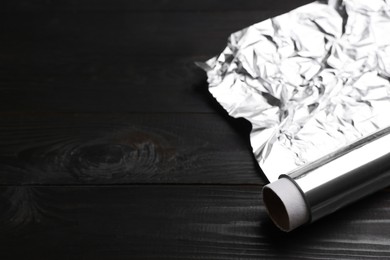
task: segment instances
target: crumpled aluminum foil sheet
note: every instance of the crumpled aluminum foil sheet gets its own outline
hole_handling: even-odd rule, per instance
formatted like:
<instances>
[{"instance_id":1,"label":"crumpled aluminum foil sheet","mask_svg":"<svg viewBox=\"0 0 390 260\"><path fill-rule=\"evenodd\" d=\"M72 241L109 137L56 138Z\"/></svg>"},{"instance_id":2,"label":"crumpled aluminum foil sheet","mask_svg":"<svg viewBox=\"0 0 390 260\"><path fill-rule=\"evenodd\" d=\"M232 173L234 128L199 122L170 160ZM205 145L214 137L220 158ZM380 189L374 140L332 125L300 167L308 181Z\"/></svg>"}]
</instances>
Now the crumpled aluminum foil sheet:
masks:
<instances>
[{"instance_id":1,"label":"crumpled aluminum foil sheet","mask_svg":"<svg viewBox=\"0 0 390 260\"><path fill-rule=\"evenodd\" d=\"M231 116L245 118L252 123L251 144L257 161L270 182L275 181L282 174L286 174L305 164L313 161L389 125L390 119L390 0L346 0L327 2L314 2L296 9L288 13L264 21L232 34L229 39L227 46L221 54L200 65L207 72L210 92Z\"/></svg>"}]
</instances>

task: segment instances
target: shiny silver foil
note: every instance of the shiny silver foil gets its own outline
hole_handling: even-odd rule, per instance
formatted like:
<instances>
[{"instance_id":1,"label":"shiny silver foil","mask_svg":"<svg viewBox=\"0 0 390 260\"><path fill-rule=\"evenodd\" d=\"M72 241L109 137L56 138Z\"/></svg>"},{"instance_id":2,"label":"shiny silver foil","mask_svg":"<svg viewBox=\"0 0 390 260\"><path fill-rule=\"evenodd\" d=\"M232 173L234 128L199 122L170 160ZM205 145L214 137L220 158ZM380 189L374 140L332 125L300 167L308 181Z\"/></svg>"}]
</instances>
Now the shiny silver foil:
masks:
<instances>
[{"instance_id":1,"label":"shiny silver foil","mask_svg":"<svg viewBox=\"0 0 390 260\"><path fill-rule=\"evenodd\" d=\"M250 138L255 156L261 168L270 182L277 180L282 174L287 174L355 142L390 125L390 38L390 0L343 0L345 1L314 2L296 9L288 13L264 21L232 34L224 51L218 56L201 65L207 72L210 92L231 116L246 118L253 126Z\"/></svg>"},{"instance_id":2,"label":"shiny silver foil","mask_svg":"<svg viewBox=\"0 0 390 260\"><path fill-rule=\"evenodd\" d=\"M305 165L286 175L279 176L282 178L287 178L294 183L304 197L309 213L309 222L312 222L333 212L363 197L386 187L390 184L390 127L387 127L340 149L311 163Z\"/></svg>"}]
</instances>

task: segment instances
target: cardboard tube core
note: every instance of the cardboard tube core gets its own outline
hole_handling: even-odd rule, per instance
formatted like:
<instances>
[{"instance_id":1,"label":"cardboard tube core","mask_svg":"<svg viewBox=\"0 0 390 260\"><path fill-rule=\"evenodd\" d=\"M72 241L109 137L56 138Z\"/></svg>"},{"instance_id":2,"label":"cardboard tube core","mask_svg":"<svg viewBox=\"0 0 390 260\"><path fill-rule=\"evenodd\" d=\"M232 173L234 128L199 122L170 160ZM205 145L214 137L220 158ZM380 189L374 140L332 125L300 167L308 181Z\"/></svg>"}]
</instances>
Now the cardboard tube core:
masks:
<instances>
[{"instance_id":1,"label":"cardboard tube core","mask_svg":"<svg viewBox=\"0 0 390 260\"><path fill-rule=\"evenodd\" d=\"M263 200L267 210L268 214L274 223L282 230L288 232L308 222L310 218L310 213L303 196L299 190L293 182L286 178L281 178L274 182L267 185L263 188Z\"/></svg>"}]
</instances>

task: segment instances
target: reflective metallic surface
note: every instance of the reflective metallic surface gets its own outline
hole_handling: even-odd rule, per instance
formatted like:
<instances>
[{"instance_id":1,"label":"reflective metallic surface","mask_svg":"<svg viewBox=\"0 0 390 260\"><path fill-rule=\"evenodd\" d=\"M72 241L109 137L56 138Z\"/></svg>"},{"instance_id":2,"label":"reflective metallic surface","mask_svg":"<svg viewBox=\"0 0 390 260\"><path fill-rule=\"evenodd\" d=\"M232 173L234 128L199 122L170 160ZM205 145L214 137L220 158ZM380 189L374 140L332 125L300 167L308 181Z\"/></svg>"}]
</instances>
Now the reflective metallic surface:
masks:
<instances>
[{"instance_id":1,"label":"reflective metallic surface","mask_svg":"<svg viewBox=\"0 0 390 260\"><path fill-rule=\"evenodd\" d=\"M328 2L314 2L277 17L258 23L231 35L227 46L223 53L201 65L207 71L210 91L222 106L234 117L244 117L252 123L251 142L255 156L261 168L271 182L288 173L348 146L354 142L390 125L390 118L387 114L390 108L390 0L346 0ZM327 168L315 173L311 179L302 177L296 180L306 193L314 192L317 180L329 184L334 179L338 180L351 169L340 168L340 173ZM368 160L357 160L369 164L368 157L364 157ZM349 162L355 166L356 158Z\"/></svg>"},{"instance_id":2,"label":"reflective metallic surface","mask_svg":"<svg viewBox=\"0 0 390 260\"><path fill-rule=\"evenodd\" d=\"M306 165L282 177L286 177L294 181L303 194L307 205L311 213L311 221L316 220L354 201L380 189L384 188L390 184L390 128L386 128L375 133L316 161Z\"/></svg>"}]
</instances>

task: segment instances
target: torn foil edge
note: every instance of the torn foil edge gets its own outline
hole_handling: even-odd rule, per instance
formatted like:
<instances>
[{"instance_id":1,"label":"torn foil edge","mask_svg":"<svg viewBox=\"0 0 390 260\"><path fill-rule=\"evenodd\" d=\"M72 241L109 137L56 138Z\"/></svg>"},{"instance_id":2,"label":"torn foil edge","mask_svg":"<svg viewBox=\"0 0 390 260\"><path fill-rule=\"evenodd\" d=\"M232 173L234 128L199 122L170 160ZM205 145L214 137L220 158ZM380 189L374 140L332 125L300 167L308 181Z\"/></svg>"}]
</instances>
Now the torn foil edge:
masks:
<instances>
[{"instance_id":1,"label":"torn foil edge","mask_svg":"<svg viewBox=\"0 0 390 260\"><path fill-rule=\"evenodd\" d=\"M243 117L253 124L250 138L254 154L261 168L270 182L275 181L281 174L286 174L390 125L390 117L386 115L390 108L390 0L343 0L345 1L314 2L296 9L290 12L264 21L232 34L224 51L219 56L199 65L207 72L210 92L232 117Z\"/></svg>"}]
</instances>

